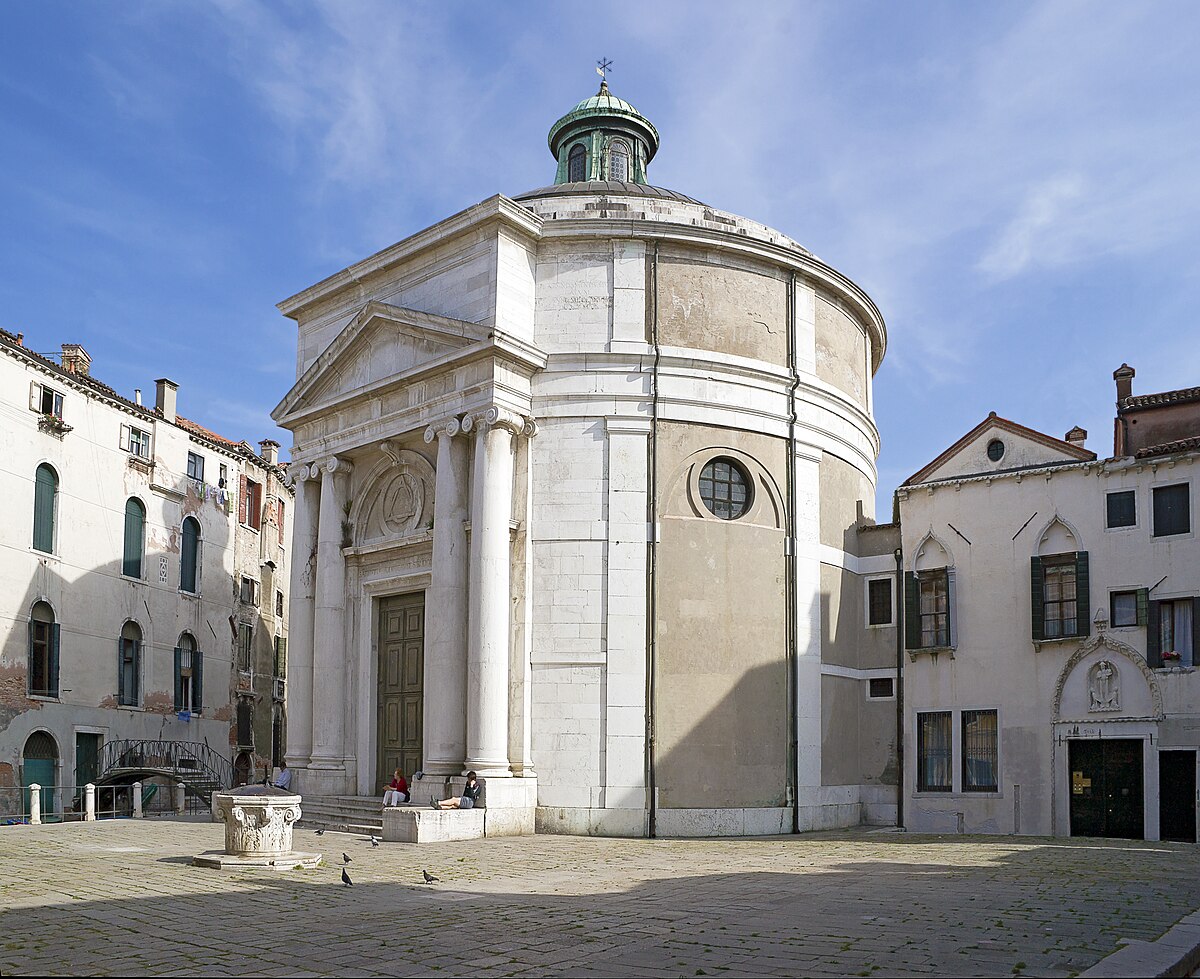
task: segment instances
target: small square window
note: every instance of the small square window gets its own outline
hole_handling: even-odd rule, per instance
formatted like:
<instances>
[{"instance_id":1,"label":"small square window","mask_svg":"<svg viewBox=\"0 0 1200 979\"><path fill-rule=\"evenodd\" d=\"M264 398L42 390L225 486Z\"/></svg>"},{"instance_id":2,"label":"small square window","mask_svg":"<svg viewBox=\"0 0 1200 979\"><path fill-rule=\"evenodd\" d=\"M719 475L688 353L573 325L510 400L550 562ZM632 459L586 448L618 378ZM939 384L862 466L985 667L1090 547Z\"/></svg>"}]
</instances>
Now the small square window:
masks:
<instances>
[{"instance_id":1,"label":"small square window","mask_svg":"<svg viewBox=\"0 0 1200 979\"><path fill-rule=\"evenodd\" d=\"M1190 527L1189 485L1185 483L1164 487L1153 488L1153 537L1169 536L1189 533Z\"/></svg>"},{"instance_id":2,"label":"small square window","mask_svg":"<svg viewBox=\"0 0 1200 979\"><path fill-rule=\"evenodd\" d=\"M204 457L193 452L189 452L187 462L187 474L189 478L199 482L203 482L204 476L205 461Z\"/></svg>"},{"instance_id":3,"label":"small square window","mask_svg":"<svg viewBox=\"0 0 1200 979\"><path fill-rule=\"evenodd\" d=\"M893 624L892 579L888 578L868 579L868 626L889 625Z\"/></svg>"},{"instance_id":4,"label":"small square window","mask_svg":"<svg viewBox=\"0 0 1200 979\"><path fill-rule=\"evenodd\" d=\"M1106 497L1107 518L1106 525L1109 529L1132 527L1136 525L1136 495L1134 489L1109 493Z\"/></svg>"},{"instance_id":5,"label":"small square window","mask_svg":"<svg viewBox=\"0 0 1200 979\"><path fill-rule=\"evenodd\" d=\"M1134 626L1138 624L1138 595L1136 591L1112 592L1110 600L1110 619L1112 627L1129 626Z\"/></svg>"},{"instance_id":6,"label":"small square window","mask_svg":"<svg viewBox=\"0 0 1200 979\"><path fill-rule=\"evenodd\" d=\"M240 601L245 604L258 605L258 582L248 577L242 577L240 583Z\"/></svg>"},{"instance_id":7,"label":"small square window","mask_svg":"<svg viewBox=\"0 0 1200 979\"><path fill-rule=\"evenodd\" d=\"M893 697L895 692L894 679L890 677L877 677L868 679L868 699L889 699Z\"/></svg>"},{"instance_id":8,"label":"small square window","mask_svg":"<svg viewBox=\"0 0 1200 979\"><path fill-rule=\"evenodd\" d=\"M62 394L47 386L43 385L41 389L40 409L42 414L47 415L52 415L61 418L63 413L63 398Z\"/></svg>"},{"instance_id":9,"label":"small square window","mask_svg":"<svg viewBox=\"0 0 1200 979\"><path fill-rule=\"evenodd\" d=\"M131 428L129 436L129 450L132 455L145 459L150 457L150 434L135 428Z\"/></svg>"}]
</instances>

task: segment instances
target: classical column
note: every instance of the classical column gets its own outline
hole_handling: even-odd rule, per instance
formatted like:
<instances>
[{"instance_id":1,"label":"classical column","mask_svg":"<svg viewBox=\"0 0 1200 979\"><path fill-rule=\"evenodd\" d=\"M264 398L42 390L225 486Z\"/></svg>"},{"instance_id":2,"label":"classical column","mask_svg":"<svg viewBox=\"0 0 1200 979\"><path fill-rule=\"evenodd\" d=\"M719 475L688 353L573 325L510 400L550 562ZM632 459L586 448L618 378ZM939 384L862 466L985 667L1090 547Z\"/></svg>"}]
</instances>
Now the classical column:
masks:
<instances>
[{"instance_id":1,"label":"classical column","mask_svg":"<svg viewBox=\"0 0 1200 979\"><path fill-rule=\"evenodd\" d=\"M343 772L346 753L344 720L346 673L351 667L346 648L345 614L346 592L342 523L347 519L344 504L348 498L346 483L353 466L344 459L332 457L321 466L321 491L318 532L314 637L313 699L313 744L310 769ZM348 786L339 787L335 781L318 787L323 791L348 791Z\"/></svg>"},{"instance_id":2,"label":"classical column","mask_svg":"<svg viewBox=\"0 0 1200 979\"><path fill-rule=\"evenodd\" d=\"M510 528L513 481L513 436L524 428L525 418L493 407L480 418L471 418L476 435L471 507L470 603L467 680L467 767L482 776L503 777L511 775L508 756L511 563Z\"/></svg>"},{"instance_id":3,"label":"classical column","mask_svg":"<svg viewBox=\"0 0 1200 979\"><path fill-rule=\"evenodd\" d=\"M463 430L458 418L452 418L427 428L423 437L427 445L438 440L434 501L433 546L431 579L426 598L424 669L424 772L435 775L456 775L462 772L466 751L467 621L468 549L466 533L468 444L464 438L455 438Z\"/></svg>"},{"instance_id":4,"label":"classical column","mask_svg":"<svg viewBox=\"0 0 1200 979\"><path fill-rule=\"evenodd\" d=\"M296 490L290 562L290 602L287 694L288 740L285 756L291 768L303 769L308 766L312 751L315 562L317 547L317 526L320 489L319 473L311 471L309 465L291 465L288 474L288 484Z\"/></svg>"}]
</instances>

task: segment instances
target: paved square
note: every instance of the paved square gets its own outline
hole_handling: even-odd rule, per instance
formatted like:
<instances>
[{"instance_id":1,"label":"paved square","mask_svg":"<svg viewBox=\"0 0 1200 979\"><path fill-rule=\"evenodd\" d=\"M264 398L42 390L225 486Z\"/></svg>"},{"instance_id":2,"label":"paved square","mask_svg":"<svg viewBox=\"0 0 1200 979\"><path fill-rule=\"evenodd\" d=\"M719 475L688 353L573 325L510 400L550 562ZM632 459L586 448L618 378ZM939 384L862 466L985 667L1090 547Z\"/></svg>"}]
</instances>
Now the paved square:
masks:
<instances>
[{"instance_id":1,"label":"paved square","mask_svg":"<svg viewBox=\"0 0 1200 979\"><path fill-rule=\"evenodd\" d=\"M1177 844L918 836L863 831L764 839L645 841L542 836L423 846L392 844L373 849L363 836L296 831L296 848L324 852L326 865L311 871L225 872L192 868L191 855L223 846L221 825L174 819L0 828L0 970L5 974L134 974L317 975L322 974L587 975L1068 975L1086 968L1116 948L1120 938L1152 940L1200 903L1200 848ZM343 851L352 857L353 889L339 884ZM422 867L442 878L436 886L420 884Z\"/></svg>"}]
</instances>

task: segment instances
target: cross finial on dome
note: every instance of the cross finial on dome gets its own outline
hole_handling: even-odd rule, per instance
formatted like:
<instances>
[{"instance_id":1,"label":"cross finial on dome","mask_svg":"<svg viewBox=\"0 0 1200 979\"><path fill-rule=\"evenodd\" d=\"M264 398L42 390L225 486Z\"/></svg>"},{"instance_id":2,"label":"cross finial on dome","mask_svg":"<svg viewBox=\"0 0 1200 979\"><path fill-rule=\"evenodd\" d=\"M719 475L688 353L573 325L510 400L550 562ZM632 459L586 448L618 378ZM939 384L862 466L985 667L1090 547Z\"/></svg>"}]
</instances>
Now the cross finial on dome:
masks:
<instances>
[{"instance_id":1,"label":"cross finial on dome","mask_svg":"<svg viewBox=\"0 0 1200 979\"><path fill-rule=\"evenodd\" d=\"M605 58L601 58L597 63L596 71L600 75L602 80L599 94L608 94L606 75L607 71L611 70L612 64L612 60Z\"/></svg>"}]
</instances>

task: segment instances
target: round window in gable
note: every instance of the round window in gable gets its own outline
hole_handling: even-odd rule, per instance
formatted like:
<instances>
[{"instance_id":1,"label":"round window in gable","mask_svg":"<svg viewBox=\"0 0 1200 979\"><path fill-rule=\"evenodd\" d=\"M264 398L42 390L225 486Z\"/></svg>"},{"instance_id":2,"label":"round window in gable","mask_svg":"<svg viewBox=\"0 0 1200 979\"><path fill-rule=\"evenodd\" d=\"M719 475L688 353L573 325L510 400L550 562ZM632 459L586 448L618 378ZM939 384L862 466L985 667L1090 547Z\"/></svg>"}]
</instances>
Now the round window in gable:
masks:
<instances>
[{"instance_id":1,"label":"round window in gable","mask_svg":"<svg viewBox=\"0 0 1200 979\"><path fill-rule=\"evenodd\" d=\"M752 482L746 470L737 462L727 457L720 457L707 462L701 472L699 482L701 499L708 510L720 519L730 520L740 518L749 511L753 498Z\"/></svg>"},{"instance_id":2,"label":"round window in gable","mask_svg":"<svg viewBox=\"0 0 1200 979\"><path fill-rule=\"evenodd\" d=\"M990 460L994 462L1001 460L1005 453L1006 448L1004 442L998 439L993 439L988 443L987 450L987 455Z\"/></svg>"}]
</instances>

